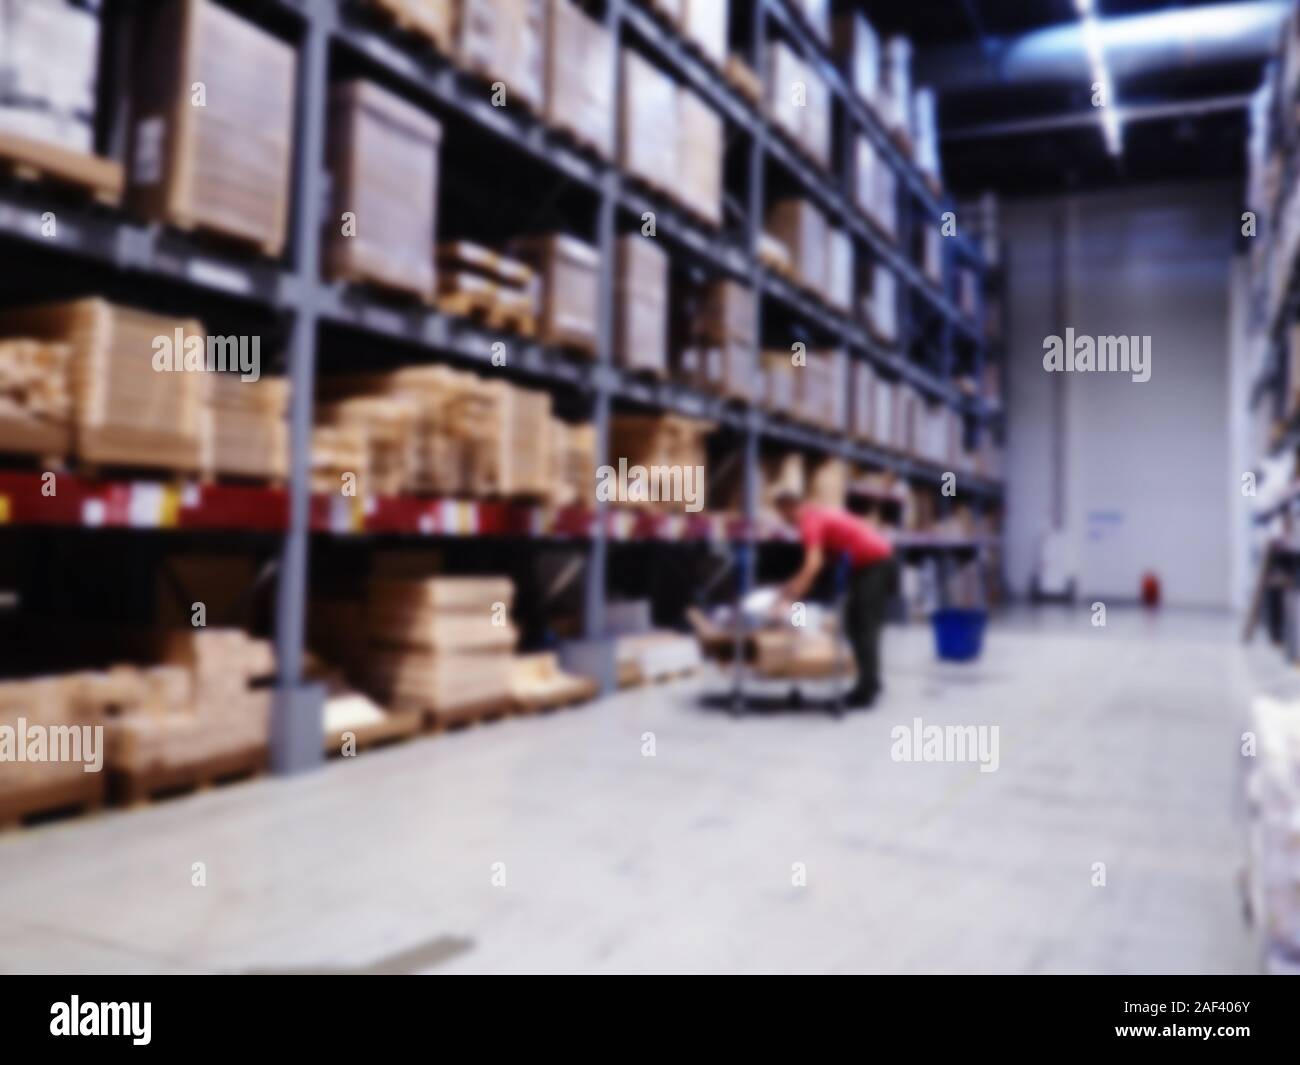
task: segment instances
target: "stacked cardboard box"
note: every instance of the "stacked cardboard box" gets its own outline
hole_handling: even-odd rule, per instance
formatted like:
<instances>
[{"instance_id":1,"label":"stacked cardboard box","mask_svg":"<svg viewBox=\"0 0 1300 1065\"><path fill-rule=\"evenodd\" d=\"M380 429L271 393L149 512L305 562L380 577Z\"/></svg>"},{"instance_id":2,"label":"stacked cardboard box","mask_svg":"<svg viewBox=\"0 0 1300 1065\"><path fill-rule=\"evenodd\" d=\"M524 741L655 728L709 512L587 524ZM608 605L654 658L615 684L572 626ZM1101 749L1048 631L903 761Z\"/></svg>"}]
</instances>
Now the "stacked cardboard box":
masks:
<instances>
[{"instance_id":1,"label":"stacked cardboard box","mask_svg":"<svg viewBox=\"0 0 1300 1065\"><path fill-rule=\"evenodd\" d=\"M274 656L269 642L248 637L241 629L208 628L162 634L157 644L161 665L139 669L124 667L84 678L86 700L102 700L107 706L106 744L108 768L132 773L182 766L238 752L264 750L268 741L271 689L260 685L274 673Z\"/></svg>"},{"instance_id":2,"label":"stacked cardboard box","mask_svg":"<svg viewBox=\"0 0 1300 1065\"><path fill-rule=\"evenodd\" d=\"M922 271L925 277L935 285L942 285L943 281L942 271L943 265L941 230L937 224L931 223L922 226Z\"/></svg>"},{"instance_id":3,"label":"stacked cardboard box","mask_svg":"<svg viewBox=\"0 0 1300 1065\"><path fill-rule=\"evenodd\" d=\"M876 383L876 374L871 364L864 359L853 359L850 369L850 408L849 433L854 439L864 442L869 442L873 440L874 391Z\"/></svg>"},{"instance_id":4,"label":"stacked cardboard box","mask_svg":"<svg viewBox=\"0 0 1300 1065\"><path fill-rule=\"evenodd\" d=\"M806 62L783 41L773 40L768 51L767 108L772 122L802 149L809 158L824 169L830 167L832 110L830 86L813 64Z\"/></svg>"},{"instance_id":5,"label":"stacked cardboard box","mask_svg":"<svg viewBox=\"0 0 1300 1065\"><path fill-rule=\"evenodd\" d=\"M327 272L333 278L372 283L404 291L431 303L435 293L435 232L441 125L418 108L371 83L351 80L335 87L331 93L328 153L332 176L333 210L325 225Z\"/></svg>"},{"instance_id":6,"label":"stacked cardboard box","mask_svg":"<svg viewBox=\"0 0 1300 1065\"><path fill-rule=\"evenodd\" d=\"M681 497L648 501L668 510L680 510L691 501L685 498L687 488L702 499L706 486L696 474L706 468L707 456L705 440L713 428L711 424L673 414L645 415L618 414L612 419L608 463L616 469L624 462L627 467L640 466L649 470L653 467L671 467L681 472L670 481L668 494Z\"/></svg>"},{"instance_id":7,"label":"stacked cardboard box","mask_svg":"<svg viewBox=\"0 0 1300 1065\"><path fill-rule=\"evenodd\" d=\"M438 577L418 579L381 578L370 581L365 617L371 647L363 665L370 694L393 709L424 711L435 718L445 713L509 701L512 658L518 635L508 616L514 595L513 583L505 577Z\"/></svg>"},{"instance_id":8,"label":"stacked cardboard box","mask_svg":"<svg viewBox=\"0 0 1300 1065\"><path fill-rule=\"evenodd\" d=\"M539 337L544 343L574 349L595 359L598 350L599 252L591 246L565 234L547 234L515 240L511 251L533 268L540 279L540 310Z\"/></svg>"},{"instance_id":9,"label":"stacked cardboard box","mask_svg":"<svg viewBox=\"0 0 1300 1065\"><path fill-rule=\"evenodd\" d=\"M823 456L810 462L807 471L807 497L809 501L818 505L843 509L847 503L848 487L851 477L850 465L845 460L834 456Z\"/></svg>"},{"instance_id":10,"label":"stacked cardboard box","mask_svg":"<svg viewBox=\"0 0 1300 1065\"><path fill-rule=\"evenodd\" d=\"M363 496L371 490L366 481L369 458L367 431L361 424L318 424L312 430L310 483L313 494Z\"/></svg>"},{"instance_id":11,"label":"stacked cardboard box","mask_svg":"<svg viewBox=\"0 0 1300 1065\"><path fill-rule=\"evenodd\" d=\"M827 286L827 265L828 231L825 215L807 199L790 197L775 201L767 213L766 229L786 247L797 278L803 286L818 294L824 294Z\"/></svg>"},{"instance_id":12,"label":"stacked cardboard box","mask_svg":"<svg viewBox=\"0 0 1300 1065\"><path fill-rule=\"evenodd\" d=\"M762 400L764 409L770 413L791 415L795 412L798 367L794 364L792 352L784 349L767 349L762 352L761 365L763 384Z\"/></svg>"},{"instance_id":13,"label":"stacked cardboard box","mask_svg":"<svg viewBox=\"0 0 1300 1065\"><path fill-rule=\"evenodd\" d=\"M846 231L832 227L828 232L827 275L826 299L832 307L846 314L852 312L854 301L855 277L854 255L852 239Z\"/></svg>"},{"instance_id":14,"label":"stacked cardboard box","mask_svg":"<svg viewBox=\"0 0 1300 1065\"><path fill-rule=\"evenodd\" d=\"M544 104L546 81L545 59L547 0L459 0L459 17L457 23L457 53L461 64L487 81L505 85L507 105L517 101L536 112L541 112Z\"/></svg>"},{"instance_id":15,"label":"stacked cardboard box","mask_svg":"<svg viewBox=\"0 0 1300 1065\"><path fill-rule=\"evenodd\" d=\"M72 400L68 375L71 348L68 344L29 339L0 340L0 451L38 455L56 459L65 457L71 449Z\"/></svg>"},{"instance_id":16,"label":"stacked cardboard box","mask_svg":"<svg viewBox=\"0 0 1300 1065\"><path fill-rule=\"evenodd\" d=\"M718 69L722 69L726 63L729 7L729 0L680 0L680 26L683 36L700 50Z\"/></svg>"},{"instance_id":17,"label":"stacked cardboard box","mask_svg":"<svg viewBox=\"0 0 1300 1065\"><path fill-rule=\"evenodd\" d=\"M794 367L794 404L792 412L797 419L811 425L835 431L843 431L846 427L847 403L846 358L842 351L810 351L806 353L806 364Z\"/></svg>"},{"instance_id":18,"label":"stacked cardboard box","mask_svg":"<svg viewBox=\"0 0 1300 1065\"><path fill-rule=\"evenodd\" d=\"M722 118L695 93L683 88L677 90L677 101L679 140L677 155L679 178L676 187L679 198L692 213L714 226L720 226L722 219L723 128Z\"/></svg>"},{"instance_id":19,"label":"stacked cardboard box","mask_svg":"<svg viewBox=\"0 0 1300 1065\"><path fill-rule=\"evenodd\" d=\"M133 206L149 216L186 228L205 228L256 246L269 256L279 256L286 240L290 168L292 155L296 54L289 45L210 0L168 0L163 5L142 8L137 55L149 60L137 63L129 179Z\"/></svg>"},{"instance_id":20,"label":"stacked cardboard box","mask_svg":"<svg viewBox=\"0 0 1300 1065\"><path fill-rule=\"evenodd\" d=\"M668 369L668 293L669 257L656 240L631 233L619 238L617 246L618 271L616 287L616 332L615 351L621 365L627 369L645 371L662 376Z\"/></svg>"},{"instance_id":21,"label":"stacked cardboard box","mask_svg":"<svg viewBox=\"0 0 1300 1065\"><path fill-rule=\"evenodd\" d=\"M870 107L877 108L880 88L880 47L879 38L866 18L859 11L847 11L836 15L833 25L832 53L839 68L856 94Z\"/></svg>"},{"instance_id":22,"label":"stacked cardboard box","mask_svg":"<svg viewBox=\"0 0 1300 1065\"><path fill-rule=\"evenodd\" d=\"M551 493L551 443L549 436L553 423L551 394L543 391L521 388L502 381L494 381L487 386L497 398L497 419L493 440L496 457L494 476L485 489L488 493L511 497L545 498Z\"/></svg>"},{"instance_id":23,"label":"stacked cardboard box","mask_svg":"<svg viewBox=\"0 0 1300 1065\"><path fill-rule=\"evenodd\" d=\"M910 147L911 135L910 109L912 101L911 64L912 46L907 37L891 37L886 43L882 68L882 99L881 116L885 123L905 147Z\"/></svg>"},{"instance_id":24,"label":"stacked cardboard box","mask_svg":"<svg viewBox=\"0 0 1300 1065\"><path fill-rule=\"evenodd\" d=\"M550 0L549 43L546 59L546 93L544 114L548 123L565 131L604 158L612 158L614 146L614 108L612 99L615 53L613 41L603 26L583 13L572 0Z\"/></svg>"},{"instance_id":25,"label":"stacked cardboard box","mask_svg":"<svg viewBox=\"0 0 1300 1065\"><path fill-rule=\"evenodd\" d=\"M942 185L938 141L937 103L934 91L928 88L919 88L914 94L912 104L912 123L915 142L915 156L918 167L928 180L933 190L938 192Z\"/></svg>"},{"instance_id":26,"label":"stacked cardboard box","mask_svg":"<svg viewBox=\"0 0 1300 1065\"><path fill-rule=\"evenodd\" d=\"M899 383L888 381L877 377L872 388L873 404L871 420L873 441L880 446L892 450L898 449L900 436L898 429L898 419L896 405L896 400L900 387Z\"/></svg>"},{"instance_id":27,"label":"stacked cardboard box","mask_svg":"<svg viewBox=\"0 0 1300 1065\"><path fill-rule=\"evenodd\" d=\"M858 135L855 140L853 187L853 196L855 204L872 223L887 236L893 237L897 236L897 176L869 139L863 135Z\"/></svg>"},{"instance_id":28,"label":"stacked cardboard box","mask_svg":"<svg viewBox=\"0 0 1300 1065\"><path fill-rule=\"evenodd\" d=\"M225 475L282 481L288 474L289 443L286 417L289 395L287 378L266 377L246 382L234 373L214 373L209 383L209 403L204 407L201 466L208 476Z\"/></svg>"},{"instance_id":29,"label":"stacked cardboard box","mask_svg":"<svg viewBox=\"0 0 1300 1065\"><path fill-rule=\"evenodd\" d=\"M679 173L678 146L680 135L677 88L672 78L635 51L623 49L621 82L621 126L620 161L628 174L665 194L676 195L675 185Z\"/></svg>"},{"instance_id":30,"label":"stacked cardboard box","mask_svg":"<svg viewBox=\"0 0 1300 1065\"><path fill-rule=\"evenodd\" d=\"M203 409L211 374L196 370L155 371L154 360L162 354L161 340L174 350L178 362L188 347L207 352L202 326L196 322L165 317L120 307L97 298L0 312L0 334L57 342L70 347L69 378L73 404L75 454L86 462L110 465L134 465L193 472L199 465Z\"/></svg>"},{"instance_id":31,"label":"stacked cardboard box","mask_svg":"<svg viewBox=\"0 0 1300 1065\"><path fill-rule=\"evenodd\" d=\"M685 310L689 317L687 347L677 353L680 374L700 388L746 402L753 401L755 391L756 309L752 290L735 280L718 278L711 280L697 292L699 302L688 305Z\"/></svg>"},{"instance_id":32,"label":"stacked cardboard box","mask_svg":"<svg viewBox=\"0 0 1300 1065\"><path fill-rule=\"evenodd\" d=\"M26 141L58 147L74 153L90 153L93 149L95 98L99 44L99 21L95 14L60 0L8 0L0 6L0 140L6 156L22 158L24 153L10 151Z\"/></svg>"},{"instance_id":33,"label":"stacked cardboard box","mask_svg":"<svg viewBox=\"0 0 1300 1065\"><path fill-rule=\"evenodd\" d=\"M870 268L869 312L867 316L868 329L877 340L887 344L896 343L898 335L897 279L892 269L882 262L874 262Z\"/></svg>"}]
</instances>

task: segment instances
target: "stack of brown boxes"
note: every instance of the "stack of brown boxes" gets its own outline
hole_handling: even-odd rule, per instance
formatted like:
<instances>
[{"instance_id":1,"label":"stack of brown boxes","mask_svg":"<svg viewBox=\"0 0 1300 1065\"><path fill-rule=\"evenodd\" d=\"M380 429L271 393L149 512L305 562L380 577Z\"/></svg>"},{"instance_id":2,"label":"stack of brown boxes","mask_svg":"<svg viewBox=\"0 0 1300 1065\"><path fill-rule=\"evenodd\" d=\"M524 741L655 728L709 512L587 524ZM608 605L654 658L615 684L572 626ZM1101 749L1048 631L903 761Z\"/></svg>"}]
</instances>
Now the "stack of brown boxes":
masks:
<instances>
[{"instance_id":1,"label":"stack of brown boxes","mask_svg":"<svg viewBox=\"0 0 1300 1065\"><path fill-rule=\"evenodd\" d=\"M888 344L896 343L898 336L897 280L893 271L881 261L872 264L870 272L871 284L869 296L869 312L867 318L868 329L878 341Z\"/></svg>"},{"instance_id":2,"label":"stack of brown boxes","mask_svg":"<svg viewBox=\"0 0 1300 1065\"><path fill-rule=\"evenodd\" d=\"M794 367L794 404L792 413L798 420L817 427L841 432L845 429L847 406L847 383L845 379L846 360L842 351L810 351L806 353L805 365Z\"/></svg>"},{"instance_id":3,"label":"stack of brown boxes","mask_svg":"<svg viewBox=\"0 0 1300 1065\"><path fill-rule=\"evenodd\" d=\"M325 226L327 272L331 278L370 283L408 293L432 303L435 293L435 232L441 125L427 113L373 84L360 80L337 85L331 95L328 153L333 179L333 211Z\"/></svg>"},{"instance_id":4,"label":"stack of brown boxes","mask_svg":"<svg viewBox=\"0 0 1300 1065\"><path fill-rule=\"evenodd\" d=\"M819 295L824 294L827 286L827 263L828 231L825 215L807 199L791 197L776 201L769 210L766 225L767 230L786 247L797 278L802 286Z\"/></svg>"},{"instance_id":5,"label":"stack of brown boxes","mask_svg":"<svg viewBox=\"0 0 1300 1065\"><path fill-rule=\"evenodd\" d=\"M873 441L880 446L892 450L897 450L899 437L896 404L896 399L900 386L897 382L893 382L877 377L873 385L872 434Z\"/></svg>"},{"instance_id":6,"label":"stack of brown boxes","mask_svg":"<svg viewBox=\"0 0 1300 1065\"><path fill-rule=\"evenodd\" d=\"M677 90L677 101L679 140L676 156L679 170L676 192L682 203L697 217L716 227L722 223L723 124L721 117L692 91L683 88Z\"/></svg>"},{"instance_id":7,"label":"stack of brown boxes","mask_svg":"<svg viewBox=\"0 0 1300 1065\"><path fill-rule=\"evenodd\" d=\"M770 413L792 416L795 412L797 386L795 375L802 368L795 365L792 352L784 349L770 349L762 351L761 362L763 382L763 407Z\"/></svg>"},{"instance_id":8,"label":"stack of brown boxes","mask_svg":"<svg viewBox=\"0 0 1300 1065\"><path fill-rule=\"evenodd\" d=\"M184 228L205 228L258 247L265 255L278 256L283 250L287 229L290 164L292 156L296 57L294 48L211 0L170 0L160 5L141 8L136 56L146 59L135 64L129 181L132 206L147 215Z\"/></svg>"},{"instance_id":9,"label":"stack of brown boxes","mask_svg":"<svg viewBox=\"0 0 1300 1065\"><path fill-rule=\"evenodd\" d=\"M836 16L833 25L832 52L839 68L845 76L854 92L872 109L878 106L877 96L880 90L880 42L874 30L864 16L858 11L846 11Z\"/></svg>"},{"instance_id":10,"label":"stack of brown boxes","mask_svg":"<svg viewBox=\"0 0 1300 1065\"><path fill-rule=\"evenodd\" d=\"M623 49L621 87L621 127L620 160L628 175L667 195L677 196L676 182L679 173L678 146L680 131L676 84L667 74L636 52Z\"/></svg>"},{"instance_id":11,"label":"stack of brown boxes","mask_svg":"<svg viewBox=\"0 0 1300 1065\"><path fill-rule=\"evenodd\" d=\"M398 395L359 395L317 404L315 410L318 427L338 427L347 430L344 439L355 439L355 434L361 434L365 442L365 464L358 474L367 491L380 495L398 495L407 490L415 463L415 436L416 404L408 398ZM329 444L331 434L327 433L325 439Z\"/></svg>"},{"instance_id":12,"label":"stack of brown boxes","mask_svg":"<svg viewBox=\"0 0 1300 1065\"><path fill-rule=\"evenodd\" d=\"M705 469L707 458L705 440L713 428L711 424L673 414L654 415L616 415L612 420L608 463L616 468L625 460L627 467L677 467L681 472L683 490L686 476L695 477L695 468ZM664 509L681 510L686 500L681 499L657 500ZM702 494L706 485L696 482L694 489Z\"/></svg>"},{"instance_id":13,"label":"stack of brown boxes","mask_svg":"<svg viewBox=\"0 0 1300 1065\"><path fill-rule=\"evenodd\" d=\"M941 230L937 224L931 223L922 225L922 271L925 277L935 285L942 285L943 281L942 270L943 263Z\"/></svg>"},{"instance_id":14,"label":"stack of brown boxes","mask_svg":"<svg viewBox=\"0 0 1300 1065\"><path fill-rule=\"evenodd\" d=\"M67 344L28 339L0 340L0 451L36 455L60 460L69 453L71 446L72 401L68 376L71 347Z\"/></svg>"},{"instance_id":15,"label":"stack of brown boxes","mask_svg":"<svg viewBox=\"0 0 1300 1065\"><path fill-rule=\"evenodd\" d=\"M755 399L756 302L751 289L735 280L719 278L710 282L706 288L696 328L696 339L706 350L717 351L717 372L709 387L728 398L751 402Z\"/></svg>"},{"instance_id":16,"label":"stack of brown boxes","mask_svg":"<svg viewBox=\"0 0 1300 1065\"><path fill-rule=\"evenodd\" d=\"M616 333L615 352L620 363L625 369L648 372L660 376L666 374L668 361L668 256L656 240L632 233L620 236L617 244L618 272L616 284Z\"/></svg>"},{"instance_id":17,"label":"stack of brown boxes","mask_svg":"<svg viewBox=\"0 0 1300 1065\"><path fill-rule=\"evenodd\" d=\"M830 167L832 110L830 86L812 64L806 62L784 42L774 39L768 50L767 106L769 115L774 124L801 148L807 156L825 170Z\"/></svg>"},{"instance_id":18,"label":"stack of brown boxes","mask_svg":"<svg viewBox=\"0 0 1300 1065\"><path fill-rule=\"evenodd\" d=\"M316 425L312 430L310 483L312 493L324 495L347 495L360 497L371 491L365 477L370 461L366 428L356 422L347 424L332 424Z\"/></svg>"},{"instance_id":19,"label":"stack of brown boxes","mask_svg":"<svg viewBox=\"0 0 1300 1065\"><path fill-rule=\"evenodd\" d=\"M497 380L486 385L497 398L497 423L495 435L496 464L495 485L487 489L487 493L515 498L547 498L551 491L551 448L550 433L553 423L551 394L543 391L525 389Z\"/></svg>"},{"instance_id":20,"label":"stack of brown boxes","mask_svg":"<svg viewBox=\"0 0 1300 1065\"><path fill-rule=\"evenodd\" d=\"M289 443L286 417L289 395L287 379L277 377L264 377L254 381L244 381L235 373L213 373L209 385L209 401L204 410L202 469L209 477L222 475L281 481L288 476Z\"/></svg>"},{"instance_id":21,"label":"stack of brown boxes","mask_svg":"<svg viewBox=\"0 0 1300 1065\"><path fill-rule=\"evenodd\" d=\"M562 234L547 234L518 239L511 244L512 252L534 269L540 280L541 317L538 336L544 343L576 350L594 359L597 354L600 255L596 249L570 236Z\"/></svg>"},{"instance_id":22,"label":"stack of brown boxes","mask_svg":"<svg viewBox=\"0 0 1300 1065\"><path fill-rule=\"evenodd\" d=\"M892 238L897 236L897 177L894 171L880 155L871 141L865 135L858 135L855 141L853 188L853 198L856 205L871 222L886 235Z\"/></svg>"},{"instance_id":23,"label":"stack of brown boxes","mask_svg":"<svg viewBox=\"0 0 1300 1065\"><path fill-rule=\"evenodd\" d=\"M161 665L140 669L117 667L108 673L84 677L86 699L106 701L109 715L105 733L108 768L131 773L181 766L237 753L264 751L268 741L271 689L256 686L274 673L274 656L269 642L249 637L242 629L208 629L169 632L160 638Z\"/></svg>"},{"instance_id":24,"label":"stack of brown boxes","mask_svg":"<svg viewBox=\"0 0 1300 1065\"><path fill-rule=\"evenodd\" d=\"M855 272L853 245L850 235L842 229L830 228L828 236L826 301L835 309L846 314L851 313L854 302Z\"/></svg>"},{"instance_id":25,"label":"stack of brown boxes","mask_svg":"<svg viewBox=\"0 0 1300 1065\"><path fill-rule=\"evenodd\" d=\"M614 145L614 108L612 99L615 51L610 35L600 23L590 18L571 0L550 0L549 46L546 58L546 98L544 115L547 122L567 132L577 141L606 159L612 157Z\"/></svg>"},{"instance_id":26,"label":"stack of brown boxes","mask_svg":"<svg viewBox=\"0 0 1300 1065\"><path fill-rule=\"evenodd\" d=\"M853 359L850 371L850 409L849 432L854 439L864 442L873 441L874 390L876 381L876 374L870 363L863 359Z\"/></svg>"},{"instance_id":27,"label":"stack of brown boxes","mask_svg":"<svg viewBox=\"0 0 1300 1065\"><path fill-rule=\"evenodd\" d=\"M94 464L142 466L192 472L199 468L203 408L211 375L198 369L184 370L186 355L205 367L207 346L199 322L170 318L116 306L99 299L86 299L0 312L0 334L62 343L70 347L69 380L73 399L74 449L78 458ZM154 368L170 352L166 371Z\"/></svg>"},{"instance_id":28,"label":"stack of brown boxes","mask_svg":"<svg viewBox=\"0 0 1300 1065\"><path fill-rule=\"evenodd\" d=\"M33 725L47 738L43 759L20 758L12 751L0 763L0 825L30 812L83 802L94 805L102 800L104 788L103 762L104 750L83 730L103 725L103 706L82 696L82 674L0 682L0 727L12 730L17 744L25 744ZM68 757L58 758L52 746L60 744L59 753L67 752Z\"/></svg>"},{"instance_id":29,"label":"stack of brown boxes","mask_svg":"<svg viewBox=\"0 0 1300 1065\"><path fill-rule=\"evenodd\" d=\"M505 86L507 106L517 101L536 112L542 112L545 96L546 0L459 0L459 17L457 25L457 54L462 65L491 83L500 82Z\"/></svg>"},{"instance_id":30,"label":"stack of brown boxes","mask_svg":"<svg viewBox=\"0 0 1300 1065\"><path fill-rule=\"evenodd\" d=\"M503 577L432 577L421 579L380 578L371 581L365 617L371 649L362 666L369 694L395 710L420 710L437 720L441 715L509 702L512 655L518 635L508 616L514 594L513 582Z\"/></svg>"}]
</instances>

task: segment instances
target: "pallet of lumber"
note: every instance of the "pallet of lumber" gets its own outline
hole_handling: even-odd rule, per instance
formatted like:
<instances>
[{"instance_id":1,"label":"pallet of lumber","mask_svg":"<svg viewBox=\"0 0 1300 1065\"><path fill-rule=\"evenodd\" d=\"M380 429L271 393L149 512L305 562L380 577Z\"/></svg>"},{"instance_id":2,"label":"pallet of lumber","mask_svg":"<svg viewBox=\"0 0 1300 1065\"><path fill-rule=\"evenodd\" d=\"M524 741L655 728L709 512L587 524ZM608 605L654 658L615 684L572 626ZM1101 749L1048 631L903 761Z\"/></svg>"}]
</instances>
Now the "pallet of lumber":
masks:
<instances>
[{"instance_id":1,"label":"pallet of lumber","mask_svg":"<svg viewBox=\"0 0 1300 1065\"><path fill-rule=\"evenodd\" d=\"M361 480L367 491L382 495L399 495L408 489L415 468L417 443L415 428L417 413L415 402L402 396L362 395L318 403L315 412L317 424L323 427L342 427L363 435L365 459Z\"/></svg>"},{"instance_id":2,"label":"pallet of lumber","mask_svg":"<svg viewBox=\"0 0 1300 1065\"><path fill-rule=\"evenodd\" d=\"M363 497L368 489L365 477L369 459L367 432L364 427L354 424L318 425L312 429L310 479L312 492L323 495L344 494Z\"/></svg>"},{"instance_id":3,"label":"pallet of lumber","mask_svg":"<svg viewBox=\"0 0 1300 1065\"><path fill-rule=\"evenodd\" d=\"M590 700L597 694L598 686L589 678L565 673L560 668L557 656L551 652L515 656L512 661L510 686L516 708L524 712L563 707Z\"/></svg>"},{"instance_id":4,"label":"pallet of lumber","mask_svg":"<svg viewBox=\"0 0 1300 1065\"><path fill-rule=\"evenodd\" d=\"M70 452L72 436L72 403L68 375L71 347L66 344L27 339L0 340L0 452L26 454L60 460Z\"/></svg>"},{"instance_id":5,"label":"pallet of lumber","mask_svg":"<svg viewBox=\"0 0 1300 1065\"><path fill-rule=\"evenodd\" d=\"M289 446L287 416L288 402L288 382L286 378L263 377L256 381L242 381L235 373L212 374L208 401L203 413L201 468L206 478L229 477L247 478L282 483L288 476Z\"/></svg>"},{"instance_id":6,"label":"pallet of lumber","mask_svg":"<svg viewBox=\"0 0 1300 1065\"><path fill-rule=\"evenodd\" d=\"M212 374L196 370L158 371L154 364L161 340L175 348L206 350L207 339L199 322L146 313L94 298L0 311L0 335L34 338L69 346L68 379L72 400L74 453L81 462L98 465L139 467L194 472L200 465L204 411Z\"/></svg>"},{"instance_id":7,"label":"pallet of lumber","mask_svg":"<svg viewBox=\"0 0 1300 1065\"><path fill-rule=\"evenodd\" d=\"M438 308L445 313L470 318L493 330L515 333L526 338L536 335L538 327L539 280L531 266L486 247L466 241L452 241L438 245Z\"/></svg>"}]
</instances>

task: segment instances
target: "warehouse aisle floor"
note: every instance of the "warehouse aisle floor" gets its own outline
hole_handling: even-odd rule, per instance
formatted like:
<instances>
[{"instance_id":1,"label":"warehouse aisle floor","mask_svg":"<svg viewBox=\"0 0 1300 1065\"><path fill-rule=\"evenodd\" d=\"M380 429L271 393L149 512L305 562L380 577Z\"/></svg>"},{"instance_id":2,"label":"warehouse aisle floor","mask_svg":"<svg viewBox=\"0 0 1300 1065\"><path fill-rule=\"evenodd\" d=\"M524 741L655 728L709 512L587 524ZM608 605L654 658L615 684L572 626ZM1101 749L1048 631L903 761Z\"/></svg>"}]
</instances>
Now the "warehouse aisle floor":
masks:
<instances>
[{"instance_id":1,"label":"warehouse aisle floor","mask_svg":"<svg viewBox=\"0 0 1300 1065\"><path fill-rule=\"evenodd\" d=\"M735 719L692 702L700 682L642 689L587 708L491 725L369 754L296 780L265 780L132 811L9 834L0 841L0 968L9 971L742 971L1145 972L1252 971L1256 964L1233 880L1241 852L1238 744L1245 712L1247 666L1229 617L1168 613L1156 619L1113 611L1106 629L1093 629L1086 610L1010 617L993 629L984 659L964 668L937 665L924 627L889 630L887 695L880 709L841 721L790 712ZM891 761L891 727L919 716L928 724L1000 724L999 768ZM193 862L206 863L206 887L191 886ZM1096 862L1105 863L1106 886L1092 886ZM807 886L795 886L794 862L805 864ZM655 756L643 756L644 733L654 732Z\"/></svg>"}]
</instances>

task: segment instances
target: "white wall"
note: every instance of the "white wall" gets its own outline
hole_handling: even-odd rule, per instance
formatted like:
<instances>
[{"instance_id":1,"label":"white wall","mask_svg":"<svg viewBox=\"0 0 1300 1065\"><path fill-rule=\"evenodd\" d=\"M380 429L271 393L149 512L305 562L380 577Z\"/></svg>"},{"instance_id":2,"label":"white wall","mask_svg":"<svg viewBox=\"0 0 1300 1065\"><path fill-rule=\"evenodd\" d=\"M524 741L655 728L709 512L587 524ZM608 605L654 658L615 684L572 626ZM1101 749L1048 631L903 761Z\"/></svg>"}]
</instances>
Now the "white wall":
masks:
<instances>
[{"instance_id":1,"label":"white wall","mask_svg":"<svg viewBox=\"0 0 1300 1065\"><path fill-rule=\"evenodd\" d=\"M1219 185L1183 185L1004 204L1007 249L1008 351L1007 399L1008 419L1007 577L1014 595L1027 593L1042 535L1062 521L1081 597L1116 601L1136 598L1143 572L1159 574L1167 603L1221 607L1229 603L1229 468L1228 291L1230 262L1239 222L1237 190ZM1067 325L1087 335L1149 335L1152 339L1151 380L1141 384L1120 373L1049 374L1042 369L1043 337L1064 334Z\"/></svg>"}]
</instances>

